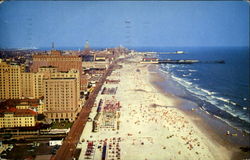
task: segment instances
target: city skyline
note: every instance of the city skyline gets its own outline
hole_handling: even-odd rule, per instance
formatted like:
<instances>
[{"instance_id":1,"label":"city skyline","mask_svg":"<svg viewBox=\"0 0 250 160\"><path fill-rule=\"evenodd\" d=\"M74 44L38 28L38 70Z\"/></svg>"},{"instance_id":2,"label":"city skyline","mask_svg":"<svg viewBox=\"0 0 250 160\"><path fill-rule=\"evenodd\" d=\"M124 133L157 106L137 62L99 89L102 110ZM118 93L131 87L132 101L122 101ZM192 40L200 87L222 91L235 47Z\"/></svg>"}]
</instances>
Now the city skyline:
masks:
<instances>
[{"instance_id":1,"label":"city skyline","mask_svg":"<svg viewBox=\"0 0 250 160\"><path fill-rule=\"evenodd\" d=\"M51 42L55 42L55 48L70 47L75 47L84 48L85 41L88 40L91 47L113 47L121 45L128 47L178 47L182 46L191 47L199 47L203 46L216 47L226 46L239 47L249 47L249 3L244 1L238 2L218 2L200 2L196 1L192 2L183 2L151 1L143 2L121 1L116 2L106 1L83 2L77 1L71 2L67 1L45 2L38 2L24 1L20 2L14 1L9 2L0 3L0 27L0 33L1 37L0 44L0 48L50 48Z\"/></svg>"}]
</instances>

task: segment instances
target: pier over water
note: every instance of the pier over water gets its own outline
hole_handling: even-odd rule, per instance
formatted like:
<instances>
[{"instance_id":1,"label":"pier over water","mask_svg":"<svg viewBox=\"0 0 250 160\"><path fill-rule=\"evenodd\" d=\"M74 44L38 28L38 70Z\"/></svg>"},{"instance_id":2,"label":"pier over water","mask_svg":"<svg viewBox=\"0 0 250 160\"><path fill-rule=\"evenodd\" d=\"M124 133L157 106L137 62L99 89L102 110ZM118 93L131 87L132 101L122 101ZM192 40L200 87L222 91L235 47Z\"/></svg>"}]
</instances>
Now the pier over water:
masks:
<instances>
[{"instance_id":1,"label":"pier over water","mask_svg":"<svg viewBox=\"0 0 250 160\"><path fill-rule=\"evenodd\" d=\"M192 60L172 60L170 59L160 60L157 58L143 58L141 62L140 63L158 64L164 63L175 64L187 64L202 63L217 63L224 64L225 62L224 60L220 60L208 61Z\"/></svg>"}]
</instances>

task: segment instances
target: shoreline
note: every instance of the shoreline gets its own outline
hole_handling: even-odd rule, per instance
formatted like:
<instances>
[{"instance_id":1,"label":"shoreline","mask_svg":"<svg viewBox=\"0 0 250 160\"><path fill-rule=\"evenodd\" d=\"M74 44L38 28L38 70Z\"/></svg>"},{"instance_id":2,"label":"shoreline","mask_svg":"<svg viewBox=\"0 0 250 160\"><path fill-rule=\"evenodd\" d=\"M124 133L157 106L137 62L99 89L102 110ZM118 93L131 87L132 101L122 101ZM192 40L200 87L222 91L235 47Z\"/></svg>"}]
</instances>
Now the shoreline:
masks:
<instances>
[{"instance_id":1,"label":"shoreline","mask_svg":"<svg viewBox=\"0 0 250 160\"><path fill-rule=\"evenodd\" d=\"M119 63L122 67L112 72L109 79L119 79L119 83L115 84L105 84L101 87L112 88L118 88L115 94L103 94L99 92L96 99L95 104L90 113L89 118L96 121L94 122L100 126L94 129L92 121L87 122L80 139L77 148L82 150L78 159L85 159L89 143L94 143L96 147L93 147L94 154L90 155L93 160L99 160L105 151L106 160L118 160L122 159L129 160L151 160L180 159L196 159L227 160L232 159L234 153L226 146L216 142L212 139L208 137L207 133L200 129L194 121L197 119L185 113L176 106L181 106L182 102L181 100L170 94L163 93L152 84L150 80L151 74L147 65L139 63L141 56L136 56ZM102 106L110 102L119 102L120 108L117 112L117 116L111 119L106 117L103 110L98 110L100 104L102 109ZM105 123L108 121L115 125L110 128L110 123ZM159 78L158 81L162 80L164 83L164 79ZM103 103L99 103L102 98ZM105 149L104 145L108 146ZM99 115L97 119L97 113Z\"/></svg>"},{"instance_id":2,"label":"shoreline","mask_svg":"<svg viewBox=\"0 0 250 160\"><path fill-rule=\"evenodd\" d=\"M250 153L245 153L239 149L242 147L250 147L250 135L238 129L231 126L225 122L215 117L210 114L204 112L196 102L176 96L167 90L162 88L162 82L168 81L168 78L163 75L167 73L161 72L158 68L158 66L148 65L148 70L150 74L150 83L160 92L164 95L170 97L174 99L178 102L177 108L191 119L194 123L200 130L204 134L214 143L220 145L224 146L230 151L232 159L241 159L250 157ZM231 133L237 134L237 136L227 135L226 134L228 130ZM189 105L186 104L189 103Z\"/></svg>"}]
</instances>

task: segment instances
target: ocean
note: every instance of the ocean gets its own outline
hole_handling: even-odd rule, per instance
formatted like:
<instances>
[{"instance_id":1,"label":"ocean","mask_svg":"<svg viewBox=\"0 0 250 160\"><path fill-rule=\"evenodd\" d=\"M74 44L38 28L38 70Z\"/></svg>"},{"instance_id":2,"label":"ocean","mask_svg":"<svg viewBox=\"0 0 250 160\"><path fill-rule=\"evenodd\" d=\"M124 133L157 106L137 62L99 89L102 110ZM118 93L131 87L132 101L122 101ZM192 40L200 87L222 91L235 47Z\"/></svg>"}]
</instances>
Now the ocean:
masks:
<instances>
[{"instance_id":1,"label":"ocean","mask_svg":"<svg viewBox=\"0 0 250 160\"><path fill-rule=\"evenodd\" d=\"M152 48L136 49L139 51L167 52L172 51L183 50L185 54L159 54L155 55L160 59L196 59L204 62L207 61L224 60L226 64L214 63L206 63L184 64L159 64L159 70L165 74L172 81L166 81L165 89L172 94L182 98L190 100L198 104L198 105L204 112L208 113L232 126L250 133L250 99L249 62L249 48L218 48L220 47L212 48L207 48L203 47L201 48ZM171 82L175 84L173 88L166 85Z\"/></svg>"}]
</instances>

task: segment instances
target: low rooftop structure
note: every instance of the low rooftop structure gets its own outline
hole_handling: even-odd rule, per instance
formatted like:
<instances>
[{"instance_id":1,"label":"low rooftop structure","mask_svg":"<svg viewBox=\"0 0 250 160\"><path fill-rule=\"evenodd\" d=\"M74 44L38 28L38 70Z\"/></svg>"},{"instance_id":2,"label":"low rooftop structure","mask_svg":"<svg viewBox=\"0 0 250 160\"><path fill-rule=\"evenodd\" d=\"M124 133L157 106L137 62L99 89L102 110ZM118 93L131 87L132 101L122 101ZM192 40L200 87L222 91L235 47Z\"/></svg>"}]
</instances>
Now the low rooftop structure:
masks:
<instances>
[{"instance_id":1,"label":"low rooftop structure","mask_svg":"<svg viewBox=\"0 0 250 160\"><path fill-rule=\"evenodd\" d=\"M35 126L36 122L37 111L36 113L35 111L28 109L19 109L12 107L7 109L1 110L0 111L0 128L5 128L22 127L31 127Z\"/></svg>"},{"instance_id":2,"label":"low rooftop structure","mask_svg":"<svg viewBox=\"0 0 250 160\"><path fill-rule=\"evenodd\" d=\"M13 107L8 109L2 110L0 110L0 117L5 115L6 114L13 114L14 117L25 116L33 116L37 115L37 112L34 111L30 109L18 109Z\"/></svg>"}]
</instances>

